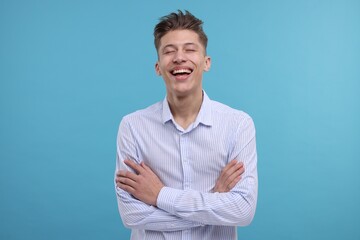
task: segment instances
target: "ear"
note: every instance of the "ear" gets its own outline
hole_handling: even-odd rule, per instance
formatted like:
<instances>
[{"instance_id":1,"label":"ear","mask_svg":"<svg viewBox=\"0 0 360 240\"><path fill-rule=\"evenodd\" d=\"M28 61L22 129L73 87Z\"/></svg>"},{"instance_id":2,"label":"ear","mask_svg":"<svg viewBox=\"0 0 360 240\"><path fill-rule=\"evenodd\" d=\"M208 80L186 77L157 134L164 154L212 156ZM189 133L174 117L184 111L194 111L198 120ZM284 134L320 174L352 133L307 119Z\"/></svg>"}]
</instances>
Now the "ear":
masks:
<instances>
[{"instance_id":1,"label":"ear","mask_svg":"<svg viewBox=\"0 0 360 240\"><path fill-rule=\"evenodd\" d=\"M206 72L210 70L211 66L211 60L210 56L205 56L205 62L204 71L206 71Z\"/></svg>"},{"instance_id":2,"label":"ear","mask_svg":"<svg viewBox=\"0 0 360 240\"><path fill-rule=\"evenodd\" d=\"M159 76L161 76L161 70L160 72L159 62L156 62L155 67L156 74Z\"/></svg>"}]
</instances>

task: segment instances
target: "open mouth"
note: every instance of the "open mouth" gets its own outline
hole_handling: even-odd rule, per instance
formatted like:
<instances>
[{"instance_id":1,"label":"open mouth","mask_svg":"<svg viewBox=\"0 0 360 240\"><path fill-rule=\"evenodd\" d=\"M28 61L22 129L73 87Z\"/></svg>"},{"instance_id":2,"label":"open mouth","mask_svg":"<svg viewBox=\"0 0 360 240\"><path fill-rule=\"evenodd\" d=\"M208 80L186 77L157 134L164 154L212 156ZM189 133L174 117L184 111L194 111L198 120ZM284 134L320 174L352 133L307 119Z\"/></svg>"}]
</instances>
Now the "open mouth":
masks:
<instances>
[{"instance_id":1,"label":"open mouth","mask_svg":"<svg viewBox=\"0 0 360 240\"><path fill-rule=\"evenodd\" d=\"M184 68L180 69L175 69L171 71L171 73L173 76L180 77L185 77L191 74L193 70L188 68Z\"/></svg>"}]
</instances>

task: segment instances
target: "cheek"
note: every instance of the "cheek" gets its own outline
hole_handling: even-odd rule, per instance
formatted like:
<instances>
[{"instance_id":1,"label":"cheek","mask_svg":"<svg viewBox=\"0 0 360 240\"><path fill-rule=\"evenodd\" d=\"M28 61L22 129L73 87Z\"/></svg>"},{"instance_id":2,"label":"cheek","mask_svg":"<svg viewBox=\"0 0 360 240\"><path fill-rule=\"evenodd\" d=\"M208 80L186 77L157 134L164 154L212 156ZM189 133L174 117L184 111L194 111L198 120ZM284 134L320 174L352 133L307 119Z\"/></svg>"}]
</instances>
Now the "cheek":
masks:
<instances>
[{"instance_id":1,"label":"cheek","mask_svg":"<svg viewBox=\"0 0 360 240\"><path fill-rule=\"evenodd\" d=\"M198 65L198 67L197 71L201 72L205 71L206 67L206 66L205 62L201 61L199 61L197 67Z\"/></svg>"},{"instance_id":2,"label":"cheek","mask_svg":"<svg viewBox=\"0 0 360 240\"><path fill-rule=\"evenodd\" d=\"M206 59L204 59L204 56L200 56L196 55L196 56L191 57L193 58L189 58L191 62L199 67L199 68L204 69L206 65Z\"/></svg>"},{"instance_id":3,"label":"cheek","mask_svg":"<svg viewBox=\"0 0 360 240\"><path fill-rule=\"evenodd\" d=\"M158 64L157 70L160 74L164 74L165 72L165 66L162 64Z\"/></svg>"}]
</instances>

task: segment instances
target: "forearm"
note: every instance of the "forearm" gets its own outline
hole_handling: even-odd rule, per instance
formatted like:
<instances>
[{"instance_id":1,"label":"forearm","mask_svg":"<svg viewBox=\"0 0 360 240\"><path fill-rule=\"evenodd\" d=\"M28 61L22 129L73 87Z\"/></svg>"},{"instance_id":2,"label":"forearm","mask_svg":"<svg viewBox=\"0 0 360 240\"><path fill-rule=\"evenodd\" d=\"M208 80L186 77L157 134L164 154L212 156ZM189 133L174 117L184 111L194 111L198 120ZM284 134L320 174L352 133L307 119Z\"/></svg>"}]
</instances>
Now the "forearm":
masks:
<instances>
[{"instance_id":1,"label":"forearm","mask_svg":"<svg viewBox=\"0 0 360 240\"><path fill-rule=\"evenodd\" d=\"M255 214L257 193L254 190L252 193L248 192L241 192L241 190L233 191L226 193L204 193L193 190L180 190L164 187L159 195L157 203L158 207L185 220L191 220L199 222L205 225L220 225L241 226L245 226L250 224Z\"/></svg>"},{"instance_id":2,"label":"forearm","mask_svg":"<svg viewBox=\"0 0 360 240\"><path fill-rule=\"evenodd\" d=\"M190 220L186 220L172 214L156 207L145 204L135 199L130 195L122 190L118 188L116 188L117 199L119 211L123 222L126 227L130 228L150 230L157 231L171 231L186 230L194 227L201 226L201 224Z\"/></svg>"}]
</instances>

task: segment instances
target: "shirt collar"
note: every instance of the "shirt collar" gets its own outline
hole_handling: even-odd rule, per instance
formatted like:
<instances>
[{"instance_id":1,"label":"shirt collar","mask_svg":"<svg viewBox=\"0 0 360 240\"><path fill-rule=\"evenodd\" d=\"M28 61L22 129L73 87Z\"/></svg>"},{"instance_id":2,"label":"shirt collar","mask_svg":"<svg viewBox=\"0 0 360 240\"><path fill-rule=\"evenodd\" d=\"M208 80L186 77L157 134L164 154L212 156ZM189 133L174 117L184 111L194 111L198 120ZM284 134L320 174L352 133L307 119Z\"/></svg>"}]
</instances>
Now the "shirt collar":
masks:
<instances>
[{"instance_id":1,"label":"shirt collar","mask_svg":"<svg viewBox=\"0 0 360 240\"><path fill-rule=\"evenodd\" d=\"M203 101L200 110L196 119L194 123L194 127L201 123L202 124L207 126L211 126L212 124L211 99L210 101L210 99L207 95L205 91L203 91ZM171 120L175 123L175 121L171 112L170 109L167 99L167 97L165 97L163 101L163 106L162 117L163 123L165 123Z\"/></svg>"}]
</instances>

